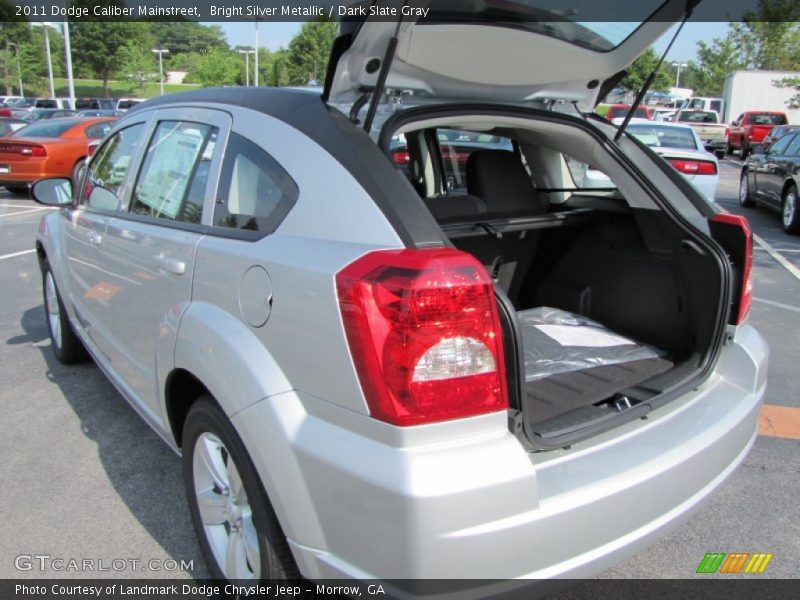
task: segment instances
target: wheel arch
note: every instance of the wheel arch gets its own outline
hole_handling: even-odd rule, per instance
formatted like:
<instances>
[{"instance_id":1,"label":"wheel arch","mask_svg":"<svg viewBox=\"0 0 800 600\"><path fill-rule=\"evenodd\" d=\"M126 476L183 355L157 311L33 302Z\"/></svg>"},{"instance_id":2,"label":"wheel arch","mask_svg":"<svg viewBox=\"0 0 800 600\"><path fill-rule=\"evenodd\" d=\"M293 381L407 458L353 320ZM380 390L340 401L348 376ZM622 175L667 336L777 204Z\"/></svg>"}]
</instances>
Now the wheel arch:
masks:
<instances>
[{"instance_id":1,"label":"wheel arch","mask_svg":"<svg viewBox=\"0 0 800 600\"><path fill-rule=\"evenodd\" d=\"M186 418L193 403L197 400L210 392L200 379L188 370L180 368L174 368L167 377L164 392L165 413L176 447L181 449L182 443L183 429Z\"/></svg>"},{"instance_id":2,"label":"wheel arch","mask_svg":"<svg viewBox=\"0 0 800 600\"><path fill-rule=\"evenodd\" d=\"M797 181L792 177L788 177L784 182L783 186L781 190L781 198L783 198L790 187L794 186L796 190L798 187Z\"/></svg>"}]
</instances>

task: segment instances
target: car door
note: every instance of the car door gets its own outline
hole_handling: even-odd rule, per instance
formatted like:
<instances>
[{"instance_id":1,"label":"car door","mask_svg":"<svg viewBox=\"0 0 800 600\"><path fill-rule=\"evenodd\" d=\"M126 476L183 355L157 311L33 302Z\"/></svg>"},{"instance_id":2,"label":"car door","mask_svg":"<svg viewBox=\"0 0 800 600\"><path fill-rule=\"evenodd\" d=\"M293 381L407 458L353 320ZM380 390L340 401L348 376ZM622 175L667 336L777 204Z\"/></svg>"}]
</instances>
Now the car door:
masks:
<instances>
[{"instance_id":1,"label":"car door","mask_svg":"<svg viewBox=\"0 0 800 600\"><path fill-rule=\"evenodd\" d=\"M75 208L62 211L65 222L63 241L69 282L68 297L78 320L100 360L104 360L110 348L110 307L118 293L131 283L120 279L104 268L105 235L108 221L125 207L129 184L130 166L136 162L147 127L147 117L131 121L115 133L99 148L87 170L86 176L77 184Z\"/></svg>"},{"instance_id":2,"label":"car door","mask_svg":"<svg viewBox=\"0 0 800 600\"><path fill-rule=\"evenodd\" d=\"M795 136L787 134L775 142L759 157L762 161L756 171L756 184L763 200L775 208L780 208L782 188L790 166L790 162L785 154L789 145Z\"/></svg>"},{"instance_id":3,"label":"car door","mask_svg":"<svg viewBox=\"0 0 800 600\"><path fill-rule=\"evenodd\" d=\"M160 369L171 370L176 327L192 296L192 281L196 249L209 224L203 220L204 204L209 198L210 183L221 159L221 149L230 129L230 115L220 111L191 108L157 110L154 116L140 168L132 187L127 212L111 220L107 225L106 242L108 261L104 268L115 273L118 278L136 283L125 288L116 298L110 310L114 324L114 361L134 400L139 400L146 416L160 420L157 378Z\"/></svg>"}]
</instances>

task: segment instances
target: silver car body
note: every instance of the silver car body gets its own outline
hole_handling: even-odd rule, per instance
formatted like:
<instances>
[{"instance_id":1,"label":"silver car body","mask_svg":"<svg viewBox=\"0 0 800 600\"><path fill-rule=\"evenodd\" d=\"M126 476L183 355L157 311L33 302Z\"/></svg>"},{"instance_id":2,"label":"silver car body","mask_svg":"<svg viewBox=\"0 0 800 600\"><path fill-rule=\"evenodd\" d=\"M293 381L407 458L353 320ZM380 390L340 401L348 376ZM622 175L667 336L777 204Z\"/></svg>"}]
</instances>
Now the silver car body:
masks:
<instances>
[{"instance_id":1,"label":"silver car body","mask_svg":"<svg viewBox=\"0 0 800 600\"><path fill-rule=\"evenodd\" d=\"M179 451L168 403L169 379L182 370L198 377L228 415L248 449L284 529L301 572L307 577L486 578L585 576L636 551L691 514L743 459L754 439L759 406L765 390L767 347L752 326L739 326L704 384L641 419L563 450L532 454L510 430L505 414L499 413L416 427L397 428L370 418L343 331L332 277L345 266L370 250L404 247L399 234L359 182L322 146L279 118L229 104L194 103L134 111L116 125L116 130L139 120L152 129L157 119L193 119L219 126L218 149L232 132L245 135L271 153L300 184L298 202L274 233L251 243L131 218L123 211L131 182L124 183L120 211L114 215L70 207L44 217L36 245L51 263L72 324L96 361L127 400L173 449ZM92 291L107 285L126 286L125 302L86 300ZM208 225L222 156L212 159L203 223ZM629 142L627 152L643 161L647 155ZM268 295L271 310L262 305Z\"/></svg>"}]
</instances>

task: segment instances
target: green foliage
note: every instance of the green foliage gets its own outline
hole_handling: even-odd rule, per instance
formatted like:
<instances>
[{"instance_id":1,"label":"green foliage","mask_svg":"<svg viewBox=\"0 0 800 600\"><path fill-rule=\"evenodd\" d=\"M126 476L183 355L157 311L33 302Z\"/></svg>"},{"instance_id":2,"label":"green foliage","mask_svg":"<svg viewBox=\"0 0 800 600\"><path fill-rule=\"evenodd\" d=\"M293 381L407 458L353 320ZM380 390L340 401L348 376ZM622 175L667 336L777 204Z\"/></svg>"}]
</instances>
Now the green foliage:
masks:
<instances>
[{"instance_id":1,"label":"green foliage","mask_svg":"<svg viewBox=\"0 0 800 600\"><path fill-rule=\"evenodd\" d=\"M164 58L170 65L170 70L186 70L178 69L171 64L175 61L179 61L182 55L207 53L215 49L227 49L228 45L224 34L218 25L206 26L193 22L184 21L180 22L153 22L149 24L150 32L158 46L169 49L170 54Z\"/></svg>"},{"instance_id":2,"label":"green foliage","mask_svg":"<svg viewBox=\"0 0 800 600\"><path fill-rule=\"evenodd\" d=\"M146 43L151 39L146 24L123 22L110 18L102 21L75 21L70 23L73 60L78 71L97 75L104 83L104 96L109 97L108 83L111 75L123 67L125 57L123 50L129 42ZM98 0L74 0L73 5L85 7L90 9L99 3ZM106 6L113 5L126 6L121 0L112 0L101 3Z\"/></svg>"},{"instance_id":3,"label":"green foliage","mask_svg":"<svg viewBox=\"0 0 800 600\"><path fill-rule=\"evenodd\" d=\"M244 62L238 53L234 53L228 50L216 49L204 55L195 68L190 72L189 81L199 83L204 86L216 86L235 85L241 83L244 78Z\"/></svg>"},{"instance_id":4,"label":"green foliage","mask_svg":"<svg viewBox=\"0 0 800 600\"><path fill-rule=\"evenodd\" d=\"M152 44L146 39L132 39L121 50L121 66L117 74L117 79L130 82L140 95L148 82L157 81L159 76L156 56L152 51Z\"/></svg>"},{"instance_id":5,"label":"green foliage","mask_svg":"<svg viewBox=\"0 0 800 600\"><path fill-rule=\"evenodd\" d=\"M800 70L800 15L800 4L793 0L759 0L757 10L746 15L741 22L730 23L726 37L713 39L710 44L703 41L698 42L698 81L694 88L697 95L722 95L725 79L735 71L741 69L780 70Z\"/></svg>"},{"instance_id":6,"label":"green foliage","mask_svg":"<svg viewBox=\"0 0 800 600\"><path fill-rule=\"evenodd\" d=\"M287 50L286 61L279 65L276 80L286 76L290 85L306 85L316 76L317 81L323 81L331 48L337 29L337 23L322 21L304 23L300 31L290 42Z\"/></svg>"},{"instance_id":7,"label":"green foliage","mask_svg":"<svg viewBox=\"0 0 800 600\"><path fill-rule=\"evenodd\" d=\"M626 89L636 92L641 90L650 74L656 67L660 58L652 48L648 48L645 52L640 55L628 68L626 77L621 81L620 86ZM667 92L674 82L674 78L671 75L666 65L662 64L658 70L654 80L649 89L655 92Z\"/></svg>"}]
</instances>

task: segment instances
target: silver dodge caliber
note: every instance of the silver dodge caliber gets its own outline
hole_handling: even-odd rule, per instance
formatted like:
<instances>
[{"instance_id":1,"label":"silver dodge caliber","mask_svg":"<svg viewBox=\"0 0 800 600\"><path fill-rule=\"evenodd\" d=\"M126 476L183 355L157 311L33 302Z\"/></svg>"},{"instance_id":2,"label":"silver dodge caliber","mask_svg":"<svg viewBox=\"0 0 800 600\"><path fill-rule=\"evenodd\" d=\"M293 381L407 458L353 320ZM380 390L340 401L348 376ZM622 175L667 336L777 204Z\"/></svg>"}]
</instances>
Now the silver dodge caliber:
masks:
<instances>
[{"instance_id":1,"label":"silver dodge caliber","mask_svg":"<svg viewBox=\"0 0 800 600\"><path fill-rule=\"evenodd\" d=\"M153 99L132 109L103 141L78 181L43 179L32 190L38 201L61 208L43 218L36 241L53 352L65 364L90 356L140 414L181 457L191 517L211 570L218 578L534 578L587 576L639 550L690 515L736 468L752 445L766 382L767 345L750 324L752 235L744 218L717 213L685 179L645 145L608 122L587 116L606 84L681 16L676 3L655 0L640 8L654 20L608 27L555 21L543 29L530 19L499 27L448 16L390 23L368 20L341 26L322 95L293 90L246 88L205 89Z\"/></svg>"}]
</instances>

